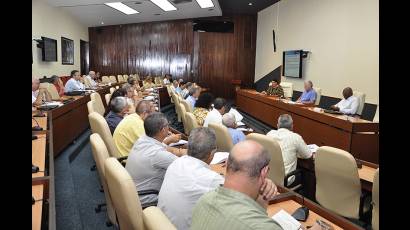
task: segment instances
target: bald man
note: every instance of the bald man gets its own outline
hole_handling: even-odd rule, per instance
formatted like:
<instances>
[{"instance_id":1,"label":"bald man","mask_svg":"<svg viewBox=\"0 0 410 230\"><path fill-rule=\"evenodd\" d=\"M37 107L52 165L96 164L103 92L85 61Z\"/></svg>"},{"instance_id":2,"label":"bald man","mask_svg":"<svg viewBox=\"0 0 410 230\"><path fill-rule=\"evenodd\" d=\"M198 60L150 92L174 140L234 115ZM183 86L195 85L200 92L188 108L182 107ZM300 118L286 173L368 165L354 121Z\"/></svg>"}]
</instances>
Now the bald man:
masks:
<instances>
[{"instance_id":1,"label":"bald man","mask_svg":"<svg viewBox=\"0 0 410 230\"><path fill-rule=\"evenodd\" d=\"M96 75L94 71L89 71L89 74L85 77L87 78L89 83L90 83L90 87L95 87L97 86L97 82L95 82Z\"/></svg>"},{"instance_id":2,"label":"bald man","mask_svg":"<svg viewBox=\"0 0 410 230\"><path fill-rule=\"evenodd\" d=\"M342 112L343 114L352 115L356 114L357 111L359 106L359 99L354 96L353 95L353 91L351 87L347 87L345 88L344 88L342 93L344 98L338 103L337 104L330 107L333 110Z\"/></svg>"},{"instance_id":3,"label":"bald man","mask_svg":"<svg viewBox=\"0 0 410 230\"><path fill-rule=\"evenodd\" d=\"M51 101L51 95L46 89L42 88L40 90L40 81L37 79L32 79L32 105L37 106L43 104L44 101Z\"/></svg>"},{"instance_id":4,"label":"bald man","mask_svg":"<svg viewBox=\"0 0 410 230\"><path fill-rule=\"evenodd\" d=\"M257 142L246 140L235 145L231 151L227 163L227 167L224 185L202 196L194 208L193 212L191 230L207 230L220 229L231 230L266 229L277 230L282 229L278 223L268 216L266 210L269 200L273 198L277 193L277 189L273 182L268 178L270 156L266 150Z\"/></svg>"}]
</instances>

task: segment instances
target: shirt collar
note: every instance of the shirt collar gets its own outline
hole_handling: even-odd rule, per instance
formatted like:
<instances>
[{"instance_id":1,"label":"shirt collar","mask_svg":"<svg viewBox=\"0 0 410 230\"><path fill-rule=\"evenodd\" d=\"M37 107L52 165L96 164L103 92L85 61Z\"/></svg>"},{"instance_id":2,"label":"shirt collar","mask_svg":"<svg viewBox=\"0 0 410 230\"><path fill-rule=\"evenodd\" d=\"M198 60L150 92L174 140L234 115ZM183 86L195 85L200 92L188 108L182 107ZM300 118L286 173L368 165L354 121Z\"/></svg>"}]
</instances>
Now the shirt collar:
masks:
<instances>
[{"instance_id":1,"label":"shirt collar","mask_svg":"<svg viewBox=\"0 0 410 230\"><path fill-rule=\"evenodd\" d=\"M210 166L208 164L201 160L194 157L187 155L185 155L180 158L184 158L189 159L189 161L195 162L201 166L203 167L210 168Z\"/></svg>"},{"instance_id":2,"label":"shirt collar","mask_svg":"<svg viewBox=\"0 0 410 230\"><path fill-rule=\"evenodd\" d=\"M247 195L237 191L223 187L223 186L217 188L217 192L223 195L231 197L235 199L236 200L240 200L245 201L254 207L264 212L266 212L267 211L254 200L250 197Z\"/></svg>"}]
</instances>

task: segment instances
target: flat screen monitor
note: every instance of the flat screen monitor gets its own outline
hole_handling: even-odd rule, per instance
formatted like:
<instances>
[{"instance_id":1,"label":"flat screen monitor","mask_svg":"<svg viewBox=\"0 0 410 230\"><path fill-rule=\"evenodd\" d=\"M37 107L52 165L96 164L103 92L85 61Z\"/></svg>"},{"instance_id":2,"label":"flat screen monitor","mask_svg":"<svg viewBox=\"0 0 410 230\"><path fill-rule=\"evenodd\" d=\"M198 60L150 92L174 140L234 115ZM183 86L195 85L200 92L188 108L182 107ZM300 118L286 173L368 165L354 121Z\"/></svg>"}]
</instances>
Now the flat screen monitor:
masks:
<instances>
[{"instance_id":1,"label":"flat screen monitor","mask_svg":"<svg viewBox=\"0 0 410 230\"><path fill-rule=\"evenodd\" d=\"M289 51L284 51L283 54L283 67L282 65L283 71L283 76L287 77L298 78L302 78L302 68L303 50L293 50Z\"/></svg>"},{"instance_id":2,"label":"flat screen monitor","mask_svg":"<svg viewBox=\"0 0 410 230\"><path fill-rule=\"evenodd\" d=\"M43 61L56 62L57 60L57 40L45 37L42 37L42 59Z\"/></svg>"}]
</instances>

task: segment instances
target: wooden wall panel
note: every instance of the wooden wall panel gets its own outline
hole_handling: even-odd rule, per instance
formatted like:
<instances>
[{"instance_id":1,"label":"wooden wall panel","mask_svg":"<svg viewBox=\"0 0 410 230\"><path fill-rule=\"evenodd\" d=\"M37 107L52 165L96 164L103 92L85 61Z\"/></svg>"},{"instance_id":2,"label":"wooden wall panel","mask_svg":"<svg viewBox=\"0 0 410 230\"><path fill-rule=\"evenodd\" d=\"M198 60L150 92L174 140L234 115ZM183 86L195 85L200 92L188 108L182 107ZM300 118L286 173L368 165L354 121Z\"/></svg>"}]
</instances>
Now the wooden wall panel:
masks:
<instances>
[{"instance_id":1,"label":"wooden wall panel","mask_svg":"<svg viewBox=\"0 0 410 230\"><path fill-rule=\"evenodd\" d=\"M212 20L229 20L234 22L234 33L205 33L193 32L192 19L171 21L96 27L89 28L90 58L90 69L98 71L103 75L139 73L143 77L148 75L155 76L171 73L176 78L182 78L186 81L195 81L206 87L210 88L215 95L233 99L234 93L233 88L230 83L232 79L240 79L247 86L252 86L254 77L256 36L256 15L236 15L227 17L213 17Z\"/></svg>"}]
</instances>

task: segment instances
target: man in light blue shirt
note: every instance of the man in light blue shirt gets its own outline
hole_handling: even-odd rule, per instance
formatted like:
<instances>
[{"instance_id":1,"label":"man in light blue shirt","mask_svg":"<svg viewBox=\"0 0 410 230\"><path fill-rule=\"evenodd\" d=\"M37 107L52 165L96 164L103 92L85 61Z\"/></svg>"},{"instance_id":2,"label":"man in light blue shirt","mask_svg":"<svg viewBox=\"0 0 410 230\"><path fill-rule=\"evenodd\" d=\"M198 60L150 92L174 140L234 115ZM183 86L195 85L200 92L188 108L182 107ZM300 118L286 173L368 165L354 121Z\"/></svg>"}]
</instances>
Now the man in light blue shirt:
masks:
<instances>
[{"instance_id":1,"label":"man in light blue shirt","mask_svg":"<svg viewBox=\"0 0 410 230\"><path fill-rule=\"evenodd\" d=\"M237 128L235 116L231 113L225 113L222 117L222 122L228 129L228 131L232 139L232 141L234 145L242 141L246 138L244 134L241 130L235 129Z\"/></svg>"},{"instance_id":2,"label":"man in light blue shirt","mask_svg":"<svg viewBox=\"0 0 410 230\"><path fill-rule=\"evenodd\" d=\"M193 110L194 106L195 107L196 100L197 100L200 94L200 89L197 87L191 87L189 90L189 95L186 100L191 106Z\"/></svg>"},{"instance_id":3,"label":"man in light blue shirt","mask_svg":"<svg viewBox=\"0 0 410 230\"><path fill-rule=\"evenodd\" d=\"M314 104L316 100L317 95L315 90L313 89L313 85L312 81L309 80L304 82L304 87L305 91L302 94L297 101L298 102L305 104Z\"/></svg>"},{"instance_id":4,"label":"man in light blue shirt","mask_svg":"<svg viewBox=\"0 0 410 230\"><path fill-rule=\"evenodd\" d=\"M67 82L65 86L65 93L75 91L84 90L85 88L85 87L80 81L81 76L78 70L74 70L72 71L71 72L71 77Z\"/></svg>"}]
</instances>

